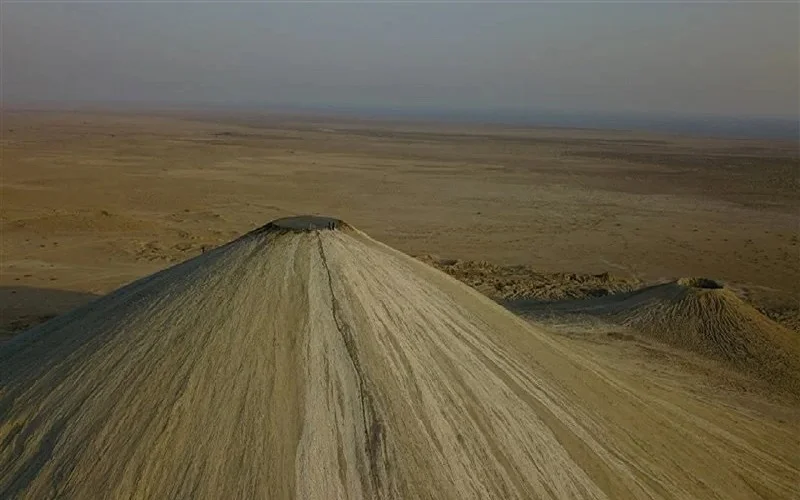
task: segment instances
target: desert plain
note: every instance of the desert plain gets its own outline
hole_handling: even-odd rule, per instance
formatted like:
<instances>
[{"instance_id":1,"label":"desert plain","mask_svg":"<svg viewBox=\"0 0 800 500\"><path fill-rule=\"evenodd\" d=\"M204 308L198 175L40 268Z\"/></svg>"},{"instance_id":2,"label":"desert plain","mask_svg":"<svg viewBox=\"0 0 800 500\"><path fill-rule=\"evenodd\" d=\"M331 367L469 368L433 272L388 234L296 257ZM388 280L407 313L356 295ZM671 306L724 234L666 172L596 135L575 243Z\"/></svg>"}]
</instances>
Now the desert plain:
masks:
<instances>
[{"instance_id":1,"label":"desert plain","mask_svg":"<svg viewBox=\"0 0 800 500\"><path fill-rule=\"evenodd\" d=\"M476 273L490 265L491 289L505 296L525 296L525 272L610 275L646 283L687 276L704 276L723 281L774 318L797 327L800 288L799 155L797 141L692 138L623 131L536 129L245 114L4 111L2 119L2 262L0 270L4 309L2 327L6 335L17 328L197 254L278 217L307 213L337 216L382 242L414 256L435 256L437 261L465 261ZM48 293L47 301L38 300L36 293Z\"/></svg>"}]
</instances>

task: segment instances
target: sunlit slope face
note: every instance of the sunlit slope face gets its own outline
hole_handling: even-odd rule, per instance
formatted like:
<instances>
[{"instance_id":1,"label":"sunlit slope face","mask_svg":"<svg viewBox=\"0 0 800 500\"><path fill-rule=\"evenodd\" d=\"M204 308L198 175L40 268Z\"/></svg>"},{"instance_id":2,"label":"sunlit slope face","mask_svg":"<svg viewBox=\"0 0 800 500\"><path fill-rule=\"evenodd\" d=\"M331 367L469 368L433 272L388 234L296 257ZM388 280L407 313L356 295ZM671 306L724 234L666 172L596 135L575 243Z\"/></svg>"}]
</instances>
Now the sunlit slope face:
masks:
<instances>
[{"instance_id":1,"label":"sunlit slope face","mask_svg":"<svg viewBox=\"0 0 800 500\"><path fill-rule=\"evenodd\" d=\"M643 394L526 324L468 287L332 218L274 222L218 249L127 286L98 301L30 331L0 349L0 497L119 498L599 498L654 497L748 498L757 489L778 498L790 496L796 471L789 458L773 453L769 443L744 441L731 433L732 415L720 425L695 419L685 408Z\"/></svg>"}]
</instances>

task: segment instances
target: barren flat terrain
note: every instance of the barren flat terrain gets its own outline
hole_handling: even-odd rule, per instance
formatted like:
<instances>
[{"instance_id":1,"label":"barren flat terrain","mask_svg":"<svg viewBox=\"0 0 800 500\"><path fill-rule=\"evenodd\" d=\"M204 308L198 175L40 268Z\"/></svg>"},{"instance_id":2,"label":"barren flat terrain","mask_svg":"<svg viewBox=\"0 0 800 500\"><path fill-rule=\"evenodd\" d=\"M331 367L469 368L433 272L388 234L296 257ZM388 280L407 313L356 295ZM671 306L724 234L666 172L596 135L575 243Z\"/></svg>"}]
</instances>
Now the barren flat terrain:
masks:
<instances>
[{"instance_id":1,"label":"barren flat terrain","mask_svg":"<svg viewBox=\"0 0 800 500\"><path fill-rule=\"evenodd\" d=\"M3 328L24 323L24 316L53 315L63 308L196 254L277 217L307 212L339 216L379 240L408 253L490 263L496 266L524 265L545 273L604 273L645 281L700 275L723 280L779 317L794 318L800 286L800 250L798 239L798 147L792 142L681 138L626 132L575 130L542 130L229 115L164 115L4 111L2 127L2 260L0 274L4 305ZM20 287L53 290L46 304L28 300L31 292ZM19 290L10 298L9 287Z\"/></svg>"}]
</instances>

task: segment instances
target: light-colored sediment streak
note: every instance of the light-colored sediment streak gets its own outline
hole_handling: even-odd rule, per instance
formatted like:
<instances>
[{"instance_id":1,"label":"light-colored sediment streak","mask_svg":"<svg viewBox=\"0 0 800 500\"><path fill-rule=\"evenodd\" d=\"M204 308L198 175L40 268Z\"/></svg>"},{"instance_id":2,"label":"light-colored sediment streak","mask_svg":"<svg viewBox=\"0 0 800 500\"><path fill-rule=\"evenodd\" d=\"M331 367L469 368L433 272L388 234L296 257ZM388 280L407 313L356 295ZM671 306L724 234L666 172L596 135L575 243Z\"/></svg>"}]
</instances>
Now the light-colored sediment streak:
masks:
<instances>
[{"instance_id":1,"label":"light-colored sediment streak","mask_svg":"<svg viewBox=\"0 0 800 500\"><path fill-rule=\"evenodd\" d=\"M647 391L638 380L622 380L454 279L346 227L315 231L259 230L205 255L132 284L88 306L39 327L0 348L0 498L34 498L456 498L791 498L798 481L797 434L753 420L744 413L705 406L696 400Z\"/></svg>"}]
</instances>

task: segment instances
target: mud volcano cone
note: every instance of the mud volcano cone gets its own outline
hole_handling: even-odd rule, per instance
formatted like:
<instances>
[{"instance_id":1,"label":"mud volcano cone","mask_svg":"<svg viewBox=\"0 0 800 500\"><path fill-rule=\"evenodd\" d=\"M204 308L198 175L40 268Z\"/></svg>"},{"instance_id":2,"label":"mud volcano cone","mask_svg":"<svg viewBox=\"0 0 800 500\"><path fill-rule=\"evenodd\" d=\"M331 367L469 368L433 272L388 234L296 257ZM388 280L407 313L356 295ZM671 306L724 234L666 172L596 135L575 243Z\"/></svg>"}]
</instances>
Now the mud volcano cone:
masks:
<instances>
[{"instance_id":1,"label":"mud volcano cone","mask_svg":"<svg viewBox=\"0 0 800 500\"><path fill-rule=\"evenodd\" d=\"M332 218L298 217L275 221L211 252L132 283L99 300L27 332L0 348L0 498L299 498L658 498L665 496L731 499L756 490L775 499L792 493L792 465L737 440L728 424L721 428L658 405L468 287ZM686 447L686 442L710 442L710 447Z\"/></svg>"},{"instance_id":2,"label":"mud volcano cone","mask_svg":"<svg viewBox=\"0 0 800 500\"><path fill-rule=\"evenodd\" d=\"M639 290L613 302L609 310L610 314L627 326L672 345L690 350L725 362L738 369L755 374L777 386L800 392L800 337L762 314L716 281L706 278L683 278L676 281Z\"/></svg>"}]
</instances>

